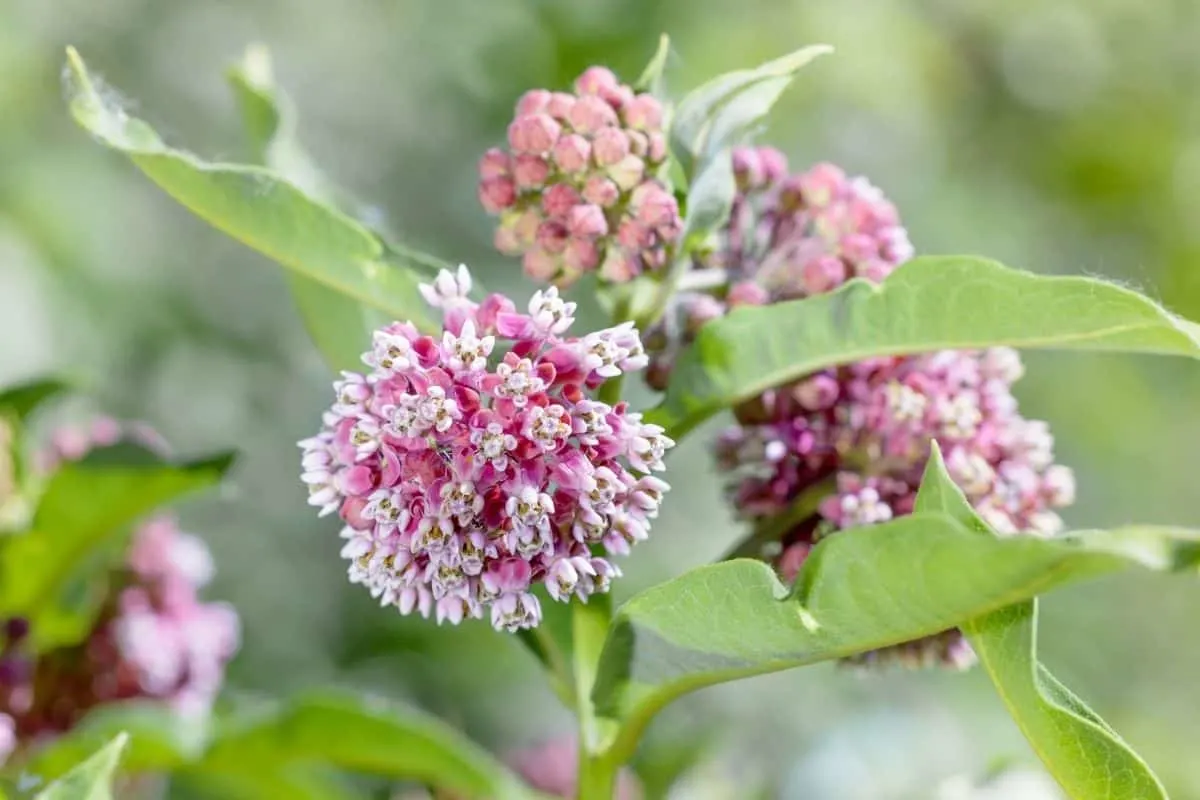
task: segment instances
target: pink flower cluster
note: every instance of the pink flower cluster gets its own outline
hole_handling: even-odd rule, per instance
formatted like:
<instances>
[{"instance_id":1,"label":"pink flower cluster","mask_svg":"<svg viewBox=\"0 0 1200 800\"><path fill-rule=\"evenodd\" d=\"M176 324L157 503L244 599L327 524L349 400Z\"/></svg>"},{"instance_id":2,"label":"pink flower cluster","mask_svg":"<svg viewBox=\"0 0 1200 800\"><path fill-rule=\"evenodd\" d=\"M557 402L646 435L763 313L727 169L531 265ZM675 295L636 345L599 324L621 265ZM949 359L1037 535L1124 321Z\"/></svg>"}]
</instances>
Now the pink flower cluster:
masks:
<instances>
[{"instance_id":1,"label":"pink flower cluster","mask_svg":"<svg viewBox=\"0 0 1200 800\"><path fill-rule=\"evenodd\" d=\"M503 254L522 255L526 274L535 280L568 286L584 273L598 269L603 280L625 282L643 272L665 266L669 246L681 233L679 210L674 196L656 175L668 155L661 103L650 94L637 94L604 67L590 67L575 81L575 94L537 89L527 92L516 104L516 115L508 130L508 150L490 149L480 160L479 198L488 213L501 216L494 243Z\"/></svg>"},{"instance_id":2,"label":"pink flower cluster","mask_svg":"<svg viewBox=\"0 0 1200 800\"><path fill-rule=\"evenodd\" d=\"M552 599L562 601L606 591L619 570L606 558L593 554L593 546L618 555L646 537L668 484L648 473L663 469L662 455L674 443L622 403L608 404L591 396L605 381L645 366L647 359L635 328L629 323L576 338L566 336L576 305L562 300L554 287L535 293L524 314L506 297L493 294L478 304L468 298L472 279L464 266L455 275L443 270L433 285L421 287L428 302L443 311L444 330L440 337L422 335L411 323L395 323L375 332L371 350L363 355L368 374L347 373L335 385L336 399L318 436L303 441L303 479L322 514L340 512L351 581L365 585L381 604L455 623L489 612L494 628L512 631L537 625L542 613L532 587L542 583Z\"/></svg>"},{"instance_id":3,"label":"pink flower cluster","mask_svg":"<svg viewBox=\"0 0 1200 800\"><path fill-rule=\"evenodd\" d=\"M940 443L949 472L984 519L1000 534L1051 534L1062 526L1054 509L1074 502L1074 479L1070 469L1054 464L1053 439L1045 423L1022 418L1010 387L1024 372L1017 352L997 347L979 352L945 351L910 357L876 358L816 373L769 391L734 409L738 424L720 435L716 458L728 475L732 500L743 518L759 519L806 512L763 556L773 559L785 579L793 579L816 540L836 530L882 522L911 512L932 439ZM732 305L765 303L829 292L854 276L878 282L910 255L911 249L894 207L870 184L825 164L789 178L783 156L769 149L746 149L734 154L740 193L721 247L701 268L723 270L725 278L713 294L692 293L681 299L677 318L656 333L667 345L657 354L660 378L668 374L671 350ZM858 662L943 663L963 667L974 656L958 632L950 632L867 655Z\"/></svg>"},{"instance_id":4,"label":"pink flower cluster","mask_svg":"<svg viewBox=\"0 0 1200 800\"><path fill-rule=\"evenodd\" d=\"M695 264L696 272L713 274L720 293L686 292L678 294L670 312L646 338L652 361L647 380L653 388L664 389L678 350L690 343L701 326L738 305L757 305L824 293L857 276L877 282L912 254L912 248L894 205L863 177L850 178L837 166L821 163L800 174L789 175L786 157L774 148L735 148L733 163L738 188L730 218L717 247Z\"/></svg>"},{"instance_id":5,"label":"pink flower cluster","mask_svg":"<svg viewBox=\"0 0 1200 800\"><path fill-rule=\"evenodd\" d=\"M26 650L31 625L23 617L6 620L0 660L0 762L11 750L67 731L92 708L111 702L134 699L161 700L183 715L207 714L223 682L225 665L238 649L239 618L228 604L200 602L197 591L210 580L214 566L204 542L179 530L173 518L159 514L136 528L124 567L110 575L111 592L85 642L33 655ZM62 458L80 458L96 445L114 444L128 432L111 419L99 419L88 430L62 429L54 437L51 452L42 454L41 464L56 464ZM139 427L142 442L158 440Z\"/></svg>"}]
</instances>

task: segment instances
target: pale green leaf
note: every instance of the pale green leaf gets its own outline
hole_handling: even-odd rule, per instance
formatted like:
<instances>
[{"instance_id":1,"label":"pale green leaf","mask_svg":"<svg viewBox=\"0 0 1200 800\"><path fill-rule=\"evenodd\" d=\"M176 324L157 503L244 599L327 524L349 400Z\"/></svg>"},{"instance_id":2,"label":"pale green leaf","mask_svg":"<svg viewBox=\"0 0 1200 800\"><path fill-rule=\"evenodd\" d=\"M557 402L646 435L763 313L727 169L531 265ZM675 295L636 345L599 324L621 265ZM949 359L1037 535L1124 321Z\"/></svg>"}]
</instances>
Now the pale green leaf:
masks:
<instances>
[{"instance_id":1,"label":"pale green leaf","mask_svg":"<svg viewBox=\"0 0 1200 800\"><path fill-rule=\"evenodd\" d=\"M207 162L187 152L169 147L147 123L126 113L97 83L73 48L68 50L68 73L71 110L77 122L103 144L129 157L151 180L188 209L218 229L294 271L359 302L384 311L396 319L407 319L428 330L438 329L417 289L419 281L414 273L388 262L383 245L370 231L350 217L320 201L277 172L262 167Z\"/></svg>"},{"instance_id":2,"label":"pale green leaf","mask_svg":"<svg viewBox=\"0 0 1200 800\"><path fill-rule=\"evenodd\" d=\"M1051 774L1075 800L1167 799L1165 791L1152 771L1119 735L1037 661L1037 601L1036 597L960 624L1011 715ZM939 447L934 442L916 503L916 510L945 512L984 536L995 535L976 514L945 468ZM1188 567L1195 556L1184 548L1174 552L1160 550L1165 540L1144 534L1119 538L1111 535L1107 546L1104 533L1091 536L1098 546L1167 567Z\"/></svg>"},{"instance_id":3,"label":"pale green leaf","mask_svg":"<svg viewBox=\"0 0 1200 800\"><path fill-rule=\"evenodd\" d=\"M686 95L680 102L673 116L670 132L671 150L690 181L699 171L698 167L706 154L710 155L740 143L740 137L759 124L798 71L816 57L833 51L830 46L815 44L751 69L737 70L714 78Z\"/></svg>"},{"instance_id":4,"label":"pale green leaf","mask_svg":"<svg viewBox=\"0 0 1200 800\"><path fill-rule=\"evenodd\" d=\"M641 92L648 92L661 98L663 91L662 83L664 70L670 53L670 41L667 34L663 33L660 37L658 46L651 60L633 84L635 90Z\"/></svg>"},{"instance_id":5,"label":"pale green leaf","mask_svg":"<svg viewBox=\"0 0 1200 800\"><path fill-rule=\"evenodd\" d=\"M1171 314L1155 302L1127 288L1091 278L1044 276L1008 268L993 261L972 256L918 257L899 267L879 285L856 278L832 293L766 306L741 308L704 326L695 342L677 362L663 402L647 414L648 419L667 428L676 439L718 411L825 367L881 356L1005 345L1020 348L1123 352L1200 357L1200 326Z\"/></svg>"},{"instance_id":6,"label":"pale green leaf","mask_svg":"<svg viewBox=\"0 0 1200 800\"><path fill-rule=\"evenodd\" d=\"M1053 540L1031 537L999 538L981 533L943 512L920 512L882 524L843 531L820 542L806 560L791 594L765 562L740 559L702 567L635 596L618 610L604 649L593 697L600 713L626 720L617 747L629 749L651 717L674 699L705 686L860 653L938 633L1066 584L1121 569L1134 562L1155 569L1178 569L1193 562L1198 534L1180 529L1144 527L1101 532L1083 531ZM1156 547L1126 548L1129 541L1158 543Z\"/></svg>"},{"instance_id":7,"label":"pale green leaf","mask_svg":"<svg viewBox=\"0 0 1200 800\"><path fill-rule=\"evenodd\" d=\"M36 795L35 800L113 800L112 783L128 738L124 733L119 735L86 760L82 762Z\"/></svg>"},{"instance_id":8,"label":"pale green leaf","mask_svg":"<svg viewBox=\"0 0 1200 800\"><path fill-rule=\"evenodd\" d=\"M0 392L0 416L7 416L12 418L21 423L41 405L68 391L70 387L66 382L52 378L45 378L10 387Z\"/></svg>"}]
</instances>

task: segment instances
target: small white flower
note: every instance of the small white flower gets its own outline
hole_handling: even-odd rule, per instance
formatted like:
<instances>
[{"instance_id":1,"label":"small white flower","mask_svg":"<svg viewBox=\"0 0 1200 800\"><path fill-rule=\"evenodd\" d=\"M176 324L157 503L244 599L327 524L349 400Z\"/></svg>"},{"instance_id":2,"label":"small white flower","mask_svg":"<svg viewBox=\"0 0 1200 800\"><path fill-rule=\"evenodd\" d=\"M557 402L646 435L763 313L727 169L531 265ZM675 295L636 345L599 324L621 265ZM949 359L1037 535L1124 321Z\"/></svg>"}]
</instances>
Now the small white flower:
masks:
<instances>
[{"instance_id":1,"label":"small white flower","mask_svg":"<svg viewBox=\"0 0 1200 800\"><path fill-rule=\"evenodd\" d=\"M557 287L552 286L547 289L535 292L529 302L528 309L534 325L543 335L561 335L573 324L577 304L573 302L566 302L559 295Z\"/></svg>"},{"instance_id":2,"label":"small white flower","mask_svg":"<svg viewBox=\"0 0 1200 800\"><path fill-rule=\"evenodd\" d=\"M465 265L460 264L455 273L444 269L440 271L432 285L426 284L420 284L418 288L423 297L430 306L437 308L447 308L468 297L472 286L472 281L469 271Z\"/></svg>"},{"instance_id":3,"label":"small white flower","mask_svg":"<svg viewBox=\"0 0 1200 800\"><path fill-rule=\"evenodd\" d=\"M924 417L928 402L926 397L911 387L898 381L888 383L885 390L888 412L895 421L903 423L916 423L921 421Z\"/></svg>"},{"instance_id":4,"label":"small white flower","mask_svg":"<svg viewBox=\"0 0 1200 800\"><path fill-rule=\"evenodd\" d=\"M364 363L372 367L379 373L380 377L385 377L408 369L412 366L409 356L411 349L411 342L402 335L394 334L381 329L374 332L372 350L363 356Z\"/></svg>"},{"instance_id":5,"label":"small white flower","mask_svg":"<svg viewBox=\"0 0 1200 800\"><path fill-rule=\"evenodd\" d=\"M475 372L484 370L487 365L487 358L491 353L495 344L495 336L476 337L474 323L468 319L457 336L446 330L443 335L443 350L447 357L448 364L454 369Z\"/></svg>"},{"instance_id":6,"label":"small white flower","mask_svg":"<svg viewBox=\"0 0 1200 800\"><path fill-rule=\"evenodd\" d=\"M501 378L501 382L495 389L495 396L511 400L518 408L526 405L528 396L545 390L545 383L535 372L531 359L520 359L515 366L503 362L498 365L496 371L497 376Z\"/></svg>"}]
</instances>

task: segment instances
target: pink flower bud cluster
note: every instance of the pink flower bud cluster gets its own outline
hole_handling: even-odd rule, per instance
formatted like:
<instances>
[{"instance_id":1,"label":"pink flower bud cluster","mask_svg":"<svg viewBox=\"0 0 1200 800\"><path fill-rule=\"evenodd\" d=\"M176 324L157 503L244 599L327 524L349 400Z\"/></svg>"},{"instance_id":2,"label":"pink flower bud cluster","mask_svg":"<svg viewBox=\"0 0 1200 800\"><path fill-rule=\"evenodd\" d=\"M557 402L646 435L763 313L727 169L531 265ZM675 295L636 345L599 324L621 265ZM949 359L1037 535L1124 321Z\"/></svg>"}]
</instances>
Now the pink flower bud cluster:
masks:
<instances>
[{"instance_id":1,"label":"pink flower bud cluster","mask_svg":"<svg viewBox=\"0 0 1200 800\"><path fill-rule=\"evenodd\" d=\"M82 643L36 654L26 652L31 626L25 618L6 619L0 654L0 763L8 751L69 731L88 711L108 703L134 699L163 701L183 715L206 715L223 682L225 666L239 646L239 617L228 604L201 602L197 593L213 576L212 558L202 540L180 531L172 517L161 514L146 521L135 530L124 567L110 574L110 592L90 633ZM55 434L52 454L44 454L41 463L52 463L65 455L61 443L70 442L70 458L80 458L96 445L112 444L124 437L122 427L112 420L100 419L88 430L64 429Z\"/></svg>"},{"instance_id":2,"label":"pink flower bud cluster","mask_svg":"<svg viewBox=\"0 0 1200 800\"><path fill-rule=\"evenodd\" d=\"M592 395L606 380L644 367L648 358L631 323L577 337L566 336L576 309L552 287L535 293L522 314L508 298L493 294L478 304L467 298L472 279L464 266L455 274L443 271L432 286L421 287L426 299L444 314L444 331L439 337L423 335L410 323L395 323L375 332L371 350L364 355L367 374L346 373L335 385L336 398L318 435L303 442L303 479L322 514L338 512L346 524L342 533L351 582L364 584L381 604L455 623L489 612L494 628L511 631L538 625L542 609L532 589L540 583L557 602L606 591L619 569L592 549L622 555L646 536L668 484L649 473L663 469L662 455L674 443L623 403L609 404Z\"/></svg>"},{"instance_id":3,"label":"pink flower bud cluster","mask_svg":"<svg viewBox=\"0 0 1200 800\"><path fill-rule=\"evenodd\" d=\"M838 530L883 522L911 512L933 439L940 444L949 472L981 515L999 534L1052 534L1062 527L1055 510L1074 502L1073 472L1054 463L1053 439L1046 424L1021 417L1011 387L1024 371L1018 354L1009 348L973 352L943 351L919 356L877 358L822 371L766 392L734 409L738 424L719 436L716 458L727 475L731 498L741 517L756 520L809 511L761 555L774 561L784 579L794 578L817 539ZM659 379L668 375L671 349L691 339L703 325L736 305L769 303L831 291L853 276L877 282L910 256L911 248L894 206L864 179L848 179L839 168L824 164L790 177L782 156L768 149L736 151L734 161L740 194L720 248L698 268L724 271L713 293L692 292L680 298L676 317L654 333ZM862 664L882 663L969 665L973 655L957 630L853 659Z\"/></svg>"},{"instance_id":4,"label":"pink flower bud cluster","mask_svg":"<svg viewBox=\"0 0 1200 800\"><path fill-rule=\"evenodd\" d=\"M575 82L575 94L537 89L527 92L516 104L516 115L508 130L508 150L491 149L480 159L479 197L487 213L500 216L494 244L504 254L522 256L525 273L534 280L568 286L584 273L595 270L607 281L623 282L666 265L668 247L681 234L681 222L676 198L656 176L667 156L662 105L650 94L637 94L604 67L590 67Z\"/></svg>"},{"instance_id":5,"label":"pink flower bud cluster","mask_svg":"<svg viewBox=\"0 0 1200 800\"><path fill-rule=\"evenodd\" d=\"M676 352L690 342L701 325L738 305L758 305L828 292L855 276L878 282L912 254L912 248L895 206L864 177L849 177L833 164L821 163L799 174L789 175L786 157L774 148L746 148L733 151L733 165L738 188L729 222L714 249L696 262L697 271L716 270L721 277L717 294L684 292L677 296L672 309L646 339L653 360L647 378L653 388L665 388Z\"/></svg>"}]
</instances>

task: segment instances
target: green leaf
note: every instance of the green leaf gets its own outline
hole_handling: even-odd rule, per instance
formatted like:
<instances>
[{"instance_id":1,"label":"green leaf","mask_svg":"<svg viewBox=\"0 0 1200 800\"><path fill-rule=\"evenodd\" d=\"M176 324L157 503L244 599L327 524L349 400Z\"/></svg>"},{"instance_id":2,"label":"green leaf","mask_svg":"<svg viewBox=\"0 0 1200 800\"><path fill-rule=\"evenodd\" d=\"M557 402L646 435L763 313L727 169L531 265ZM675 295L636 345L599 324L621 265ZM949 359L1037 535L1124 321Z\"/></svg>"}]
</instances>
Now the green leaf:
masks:
<instances>
[{"instance_id":1,"label":"green leaf","mask_svg":"<svg viewBox=\"0 0 1200 800\"><path fill-rule=\"evenodd\" d=\"M31 531L12 537L0 555L0 615L20 614L32 618L34 645L40 649L74 643L86 635L103 595L107 570L119 557L132 523L141 516L185 494L217 483L234 460L230 454L184 463L167 463L134 446L119 445L95 450L81 461L65 464L50 477L36 511Z\"/></svg>"},{"instance_id":2,"label":"green leaf","mask_svg":"<svg viewBox=\"0 0 1200 800\"><path fill-rule=\"evenodd\" d=\"M938 633L1065 584L1112 572L1134 563L1160 570L1193 567L1199 534L1178 529L1148 527L1076 532L1054 540L1031 537L999 538L983 534L946 513L923 511L883 524L848 530L822 540L812 551L790 593L767 564L751 560L734 560L702 567L635 596L619 609L605 645L593 696L600 713L625 719L615 747L618 759L630 751L653 714L678 697L705 686L864 652Z\"/></svg>"},{"instance_id":3,"label":"green leaf","mask_svg":"<svg viewBox=\"0 0 1200 800\"><path fill-rule=\"evenodd\" d=\"M198 770L236 770L250 765L263 769L291 762L322 763L351 771L430 784L471 797L500 799L530 797L517 779L489 755L443 723L414 710L369 701L338 693L314 693L290 702L279 711L233 729L217 737Z\"/></svg>"},{"instance_id":4,"label":"green leaf","mask_svg":"<svg viewBox=\"0 0 1200 800\"><path fill-rule=\"evenodd\" d=\"M689 187L682 237L684 252L689 252L702 242L708 234L724 225L728 221L737 189L732 164L731 154L728 150L724 150L705 161L703 168Z\"/></svg>"},{"instance_id":5,"label":"green leaf","mask_svg":"<svg viewBox=\"0 0 1200 800\"><path fill-rule=\"evenodd\" d=\"M228 77L242 114L244 124L256 161L274 170L314 198L327 202L335 202L336 193L296 139L296 116L291 101L274 83L269 53L263 47L251 47L239 65L229 70ZM303 274L289 272L288 281L294 300L310 336L333 371L361 369L361 355L370 340L371 330L364 317L362 304Z\"/></svg>"},{"instance_id":6,"label":"green leaf","mask_svg":"<svg viewBox=\"0 0 1200 800\"><path fill-rule=\"evenodd\" d=\"M833 51L828 45L813 45L761 65L757 68L733 71L713 79L694 90L683 98L675 112L670 131L671 150L690 181L697 174L704 158L739 143L742 137L760 123L799 70L815 58Z\"/></svg>"},{"instance_id":7,"label":"green leaf","mask_svg":"<svg viewBox=\"0 0 1200 800\"><path fill-rule=\"evenodd\" d=\"M898 268L879 285L855 278L832 293L773 305L739 309L702 327L696 341L677 362L663 402L647 414L648 420L666 427L676 439L716 412L819 369L878 356L1005 345L1026 348L1146 353L1200 357L1200 325L1178 318L1153 301L1126 288L1091 278L1043 276L1008 268L996 262L974 257L917 257Z\"/></svg>"},{"instance_id":8,"label":"green leaf","mask_svg":"<svg viewBox=\"0 0 1200 800\"><path fill-rule=\"evenodd\" d=\"M1048 770L1073 799L1084 800L1121 800L1125 798L1166 799L1166 792L1146 763L1099 717L1037 661L1037 602L1036 598L961 623L964 631L1012 717ZM917 511L941 511L951 515L982 536L996 536L975 512L948 473L938 447L934 442L915 506ZM1135 549L1154 542L1143 537L1132 537L1125 542ZM1178 566L1187 566L1192 557L1184 552ZM1157 561L1164 558L1161 552L1149 556Z\"/></svg>"},{"instance_id":9,"label":"green leaf","mask_svg":"<svg viewBox=\"0 0 1200 800\"><path fill-rule=\"evenodd\" d=\"M0 416L7 416L15 419L18 423L22 422L42 404L68 391L71 387L59 379L47 378L33 381L9 388L0 393Z\"/></svg>"},{"instance_id":10,"label":"green leaf","mask_svg":"<svg viewBox=\"0 0 1200 800\"><path fill-rule=\"evenodd\" d=\"M202 753L207 742L207 721L186 718L163 703L127 702L102 707L93 711L67 733L37 750L25 768L28 772L49 779L62 775L100 744L122 733L129 735L129 748L123 760L123 769L130 772L169 772L186 765Z\"/></svg>"},{"instance_id":11,"label":"green leaf","mask_svg":"<svg viewBox=\"0 0 1200 800\"><path fill-rule=\"evenodd\" d=\"M113 800L112 784L121 755L128 739L125 734L120 734L93 755L37 794L35 800Z\"/></svg>"},{"instance_id":12,"label":"green leaf","mask_svg":"<svg viewBox=\"0 0 1200 800\"><path fill-rule=\"evenodd\" d=\"M670 52L670 42L668 34L664 33L660 37L659 44L654 55L641 74L633 84L635 90L641 92L648 92L658 97L663 95L663 75L667 59Z\"/></svg>"},{"instance_id":13,"label":"green leaf","mask_svg":"<svg viewBox=\"0 0 1200 800\"><path fill-rule=\"evenodd\" d=\"M429 331L438 329L419 293L417 276L411 271L389 263L381 241L354 219L312 197L294 182L267 168L208 162L182 150L168 147L147 123L126 113L107 93L101 92L76 51L68 49L68 82L71 112L78 123L101 143L129 157L140 170L181 204L221 231L296 272L365 305L383 310L397 319L406 319Z\"/></svg>"}]
</instances>

